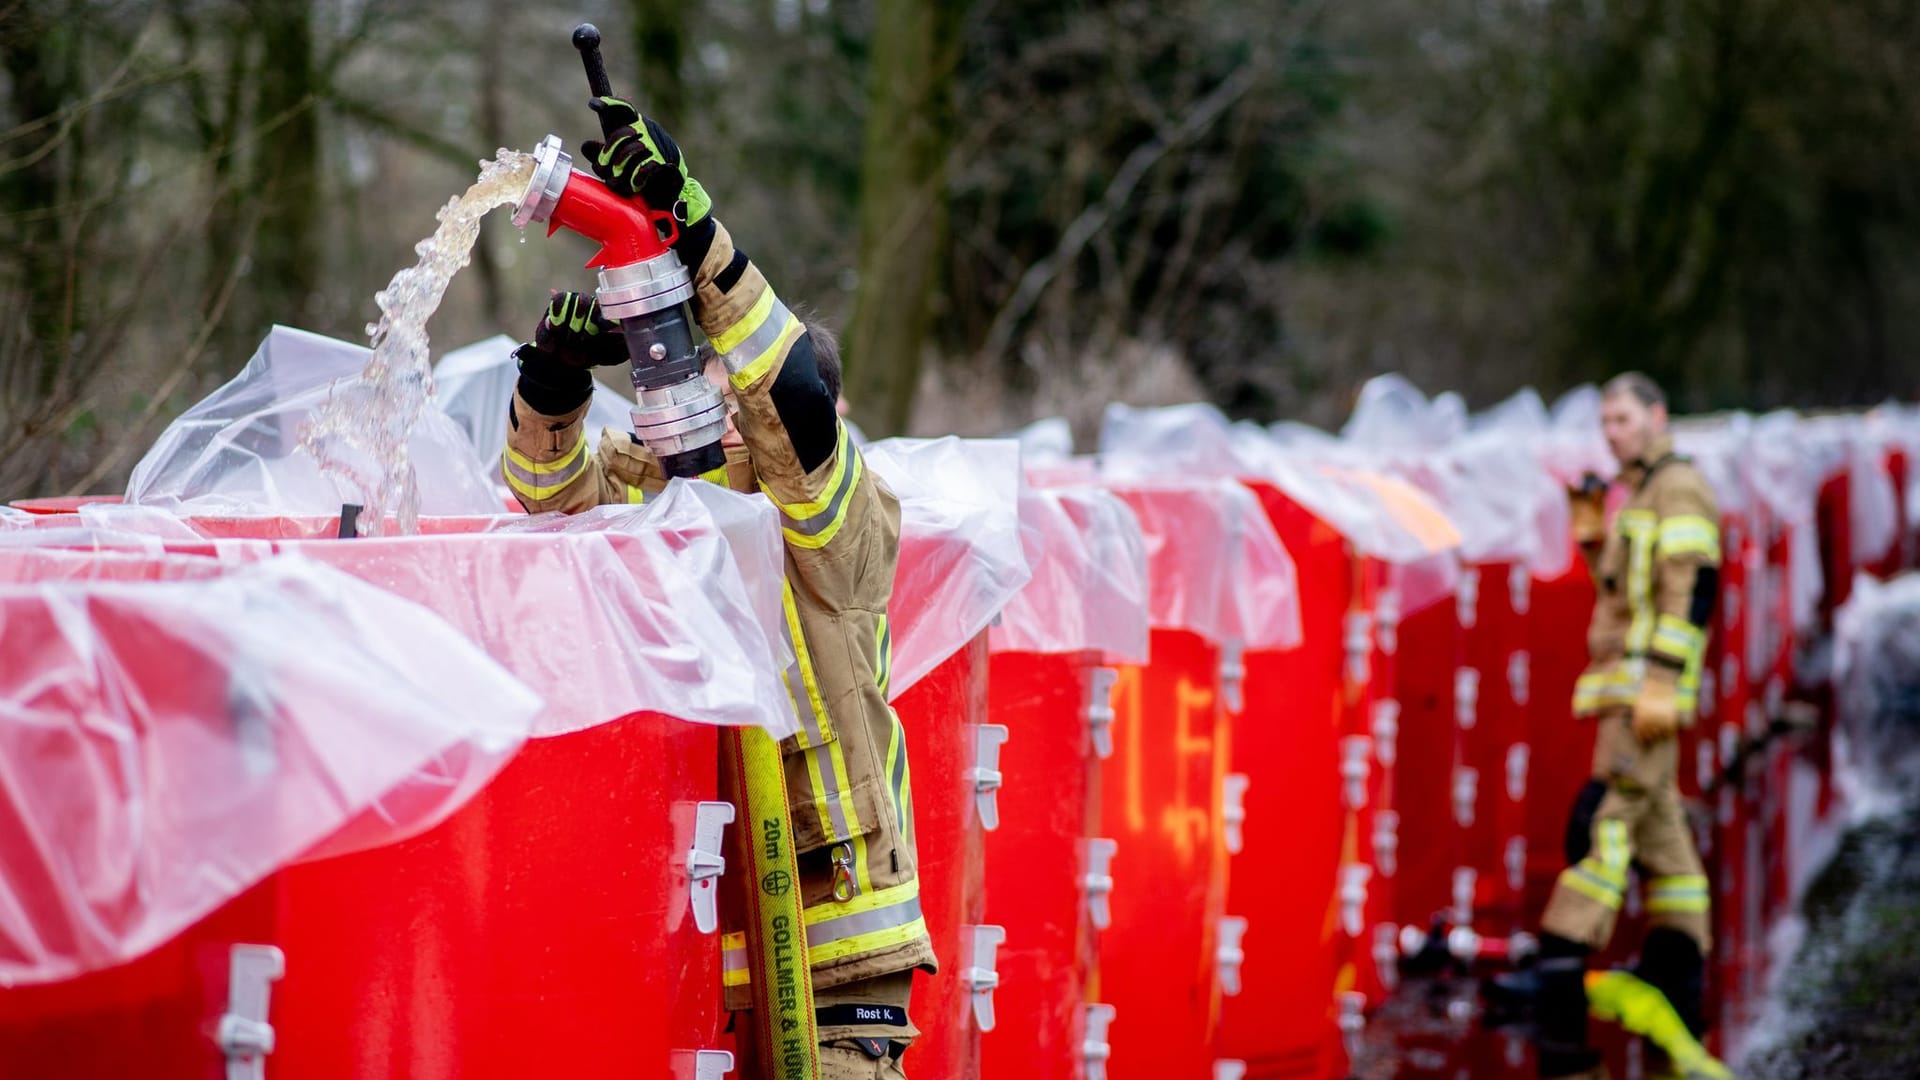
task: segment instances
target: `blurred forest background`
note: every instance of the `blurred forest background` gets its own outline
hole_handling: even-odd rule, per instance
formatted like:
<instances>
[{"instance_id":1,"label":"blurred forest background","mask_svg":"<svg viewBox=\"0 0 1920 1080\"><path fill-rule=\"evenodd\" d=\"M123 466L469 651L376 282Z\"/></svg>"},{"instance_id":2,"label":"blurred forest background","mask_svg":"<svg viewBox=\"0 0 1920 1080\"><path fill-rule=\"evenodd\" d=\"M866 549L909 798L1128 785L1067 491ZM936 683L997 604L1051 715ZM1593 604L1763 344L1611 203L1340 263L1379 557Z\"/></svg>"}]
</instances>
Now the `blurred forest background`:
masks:
<instances>
[{"instance_id":1,"label":"blurred forest background","mask_svg":"<svg viewBox=\"0 0 1920 1080\"><path fill-rule=\"evenodd\" d=\"M676 135L730 227L782 290L842 328L855 410L870 432L1002 431L1039 415L1066 414L1087 435L1106 401L1214 400L1235 415L1338 424L1363 380L1390 369L1483 406L1529 384L1549 395L1628 365L1652 372L1686 409L1864 404L1920 389L1920 3L1885 0L780 0L375 3L364 0L0 0L0 497L113 490L168 419L235 373L274 321L363 342L373 297L496 146L530 147L550 130L574 146L595 132L570 28L584 18L600 24L613 77ZM430 329L440 350L501 332L527 335L550 287L591 287L583 241L520 237L498 213Z\"/></svg>"}]
</instances>

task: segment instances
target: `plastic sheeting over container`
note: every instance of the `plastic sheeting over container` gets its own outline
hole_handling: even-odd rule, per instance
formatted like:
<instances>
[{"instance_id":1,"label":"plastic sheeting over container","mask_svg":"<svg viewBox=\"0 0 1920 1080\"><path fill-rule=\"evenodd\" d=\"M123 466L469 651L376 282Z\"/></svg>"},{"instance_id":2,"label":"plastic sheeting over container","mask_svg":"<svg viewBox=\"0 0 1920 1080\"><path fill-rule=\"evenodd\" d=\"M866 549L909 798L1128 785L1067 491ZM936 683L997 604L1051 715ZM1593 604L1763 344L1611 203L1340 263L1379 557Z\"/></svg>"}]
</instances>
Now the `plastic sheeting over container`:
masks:
<instances>
[{"instance_id":1,"label":"plastic sheeting over container","mask_svg":"<svg viewBox=\"0 0 1920 1080\"><path fill-rule=\"evenodd\" d=\"M505 449L507 430L506 419L517 383L519 370L513 354L519 343L504 335L499 335L447 352L434 367L435 397L441 411L466 434L481 470L492 480L503 501L513 497L499 475L499 462ZM595 378L584 426L591 445L598 445L599 432L609 428L623 432L632 430L631 402L607 384Z\"/></svg>"},{"instance_id":2,"label":"plastic sheeting over container","mask_svg":"<svg viewBox=\"0 0 1920 1080\"><path fill-rule=\"evenodd\" d=\"M171 423L132 471L127 501L187 513L251 513L324 514L337 512L343 503L365 503L364 493L350 480L323 472L318 461L299 446L308 424L331 397L356 382L371 353L364 347L276 325L240 373ZM416 479L421 514L486 514L502 509L489 469L482 465L459 425L428 401L406 441ZM343 449L343 464L357 476L374 476L378 470L373 462Z\"/></svg>"},{"instance_id":3,"label":"plastic sheeting over container","mask_svg":"<svg viewBox=\"0 0 1920 1080\"><path fill-rule=\"evenodd\" d=\"M890 620L895 653L888 693L895 698L986 629L1003 608L1028 582L1030 574L1023 543L1019 513L1021 481L1018 444L1008 440L944 439L891 439L869 444L863 451L867 464L895 494L901 504L901 554L895 578Z\"/></svg>"},{"instance_id":4,"label":"plastic sheeting over container","mask_svg":"<svg viewBox=\"0 0 1920 1080\"><path fill-rule=\"evenodd\" d=\"M153 948L377 807L386 841L399 839L452 809L439 799L388 799L411 782L472 793L498 772L520 745L540 704L536 695L427 610L308 560L283 559L195 583L54 583L0 588L0 806L0 984L43 983L122 963Z\"/></svg>"},{"instance_id":5,"label":"plastic sheeting over container","mask_svg":"<svg viewBox=\"0 0 1920 1080\"><path fill-rule=\"evenodd\" d=\"M1099 653L1116 662L1144 663L1148 653L1148 595L1146 551L1138 518L1123 500L1098 488L1029 489L1020 495L1020 526L1032 579L1007 605L989 635L992 651L1042 654Z\"/></svg>"}]
</instances>

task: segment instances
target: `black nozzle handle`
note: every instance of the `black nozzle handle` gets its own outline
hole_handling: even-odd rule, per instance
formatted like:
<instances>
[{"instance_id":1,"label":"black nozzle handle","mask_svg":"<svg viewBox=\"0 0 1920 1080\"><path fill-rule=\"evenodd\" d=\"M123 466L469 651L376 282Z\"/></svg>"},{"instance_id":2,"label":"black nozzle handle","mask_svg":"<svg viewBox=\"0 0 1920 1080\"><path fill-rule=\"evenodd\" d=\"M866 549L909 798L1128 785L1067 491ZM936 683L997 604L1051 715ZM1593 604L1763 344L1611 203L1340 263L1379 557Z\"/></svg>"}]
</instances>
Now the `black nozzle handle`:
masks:
<instances>
[{"instance_id":1,"label":"black nozzle handle","mask_svg":"<svg viewBox=\"0 0 1920 1080\"><path fill-rule=\"evenodd\" d=\"M574 29L571 42L580 53L591 93L597 98L611 97L613 91L600 50L602 38L598 28L591 23L582 23ZM620 125L609 122L608 117L602 113L601 120L603 135L610 136Z\"/></svg>"}]
</instances>

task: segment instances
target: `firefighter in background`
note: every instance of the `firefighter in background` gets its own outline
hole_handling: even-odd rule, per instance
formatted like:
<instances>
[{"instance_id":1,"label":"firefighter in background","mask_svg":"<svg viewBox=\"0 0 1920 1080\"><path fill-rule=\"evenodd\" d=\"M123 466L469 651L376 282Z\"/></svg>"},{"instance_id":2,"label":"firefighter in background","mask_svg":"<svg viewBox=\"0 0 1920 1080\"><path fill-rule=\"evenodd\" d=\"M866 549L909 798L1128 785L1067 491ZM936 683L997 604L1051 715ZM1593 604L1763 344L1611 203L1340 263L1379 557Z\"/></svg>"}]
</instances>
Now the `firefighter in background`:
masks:
<instances>
[{"instance_id":1,"label":"firefighter in background","mask_svg":"<svg viewBox=\"0 0 1920 1080\"><path fill-rule=\"evenodd\" d=\"M1702 996L1704 958L1710 948L1708 883L1677 791L1677 732L1695 717L1708 627L1717 600L1720 547L1717 504L1702 473L1673 450L1664 395L1646 376L1629 372L1613 379L1603 389L1602 424L1628 498L1608 526L1602 504L1605 489L1576 493L1574 521L1596 585L1596 603L1588 633L1589 665L1575 687L1574 713L1597 720L1591 779L1581 793L1568 829L1569 866L1560 874L1542 919L1536 1027L1542 1077L1600 1076L1599 1058L1586 1040L1589 1008L1655 1039L1685 1076L1720 1077L1729 1074L1690 1037L1704 1030ZM1588 957L1609 944L1633 864L1643 874L1650 925L1635 971L1588 975Z\"/></svg>"},{"instance_id":2,"label":"firefighter in background","mask_svg":"<svg viewBox=\"0 0 1920 1080\"><path fill-rule=\"evenodd\" d=\"M694 274L693 312L709 342L709 373L727 396L726 474L707 477L743 492L764 491L779 509L785 546L787 624L798 659L786 678L802 731L781 744L812 969L822 1078L899 1078L899 1058L917 1031L907 1013L913 969L934 970L935 957L921 916L904 732L886 697L891 657L887 612L898 554L899 505L882 481L868 470L836 411L841 371L832 337L796 318L712 214L711 203L667 133L624 101L608 98L593 105L619 125L605 141L583 143L582 154L611 190L675 214L682 223L675 249ZM517 352L520 368L501 467L526 510L577 512L602 504L642 502L666 483L658 465L631 434L607 431L593 450L583 429L592 387L591 367L628 361L620 331L585 295L556 294L530 342ZM729 954L725 992L729 1010L750 1009L748 965ZM745 934L726 933L722 948L744 952Z\"/></svg>"}]
</instances>

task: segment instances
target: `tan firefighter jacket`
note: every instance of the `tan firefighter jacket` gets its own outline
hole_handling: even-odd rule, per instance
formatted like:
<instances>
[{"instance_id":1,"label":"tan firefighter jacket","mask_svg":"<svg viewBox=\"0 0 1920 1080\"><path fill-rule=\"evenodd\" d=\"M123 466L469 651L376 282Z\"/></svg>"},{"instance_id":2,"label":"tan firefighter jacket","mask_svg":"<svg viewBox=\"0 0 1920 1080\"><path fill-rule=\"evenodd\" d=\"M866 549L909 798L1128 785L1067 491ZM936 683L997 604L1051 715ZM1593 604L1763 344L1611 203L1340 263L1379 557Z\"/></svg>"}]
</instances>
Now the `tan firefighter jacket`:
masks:
<instances>
[{"instance_id":1,"label":"tan firefighter jacket","mask_svg":"<svg viewBox=\"0 0 1920 1080\"><path fill-rule=\"evenodd\" d=\"M1644 679L1665 677L1676 679L1676 705L1684 725L1696 715L1708 627L1716 604L1720 555L1718 506L1705 479L1689 460L1674 454L1671 437L1661 436L1643 457L1620 475L1632 494L1615 518L1592 563L1597 597L1588 635L1590 664L1576 684L1574 711L1582 716L1634 705Z\"/></svg>"},{"instance_id":2,"label":"tan firefighter jacket","mask_svg":"<svg viewBox=\"0 0 1920 1080\"><path fill-rule=\"evenodd\" d=\"M725 363L740 407L735 420L749 453L729 452L728 483L737 490L762 490L779 508L786 550L785 630L798 658L785 678L802 730L782 744L814 984L819 990L915 967L934 968L934 956L921 913L904 728L886 700L892 650L887 614L898 555L899 503L839 426L834 451L824 463L805 473L770 393L803 328L750 261L724 275L736 252L722 225L695 276L694 314ZM578 511L606 503L639 502L665 485L656 461L627 434L607 431L595 454L587 451L586 404L563 416L538 415L517 395L502 472L528 511ZM723 934L728 1007L750 1008L743 933Z\"/></svg>"}]
</instances>

